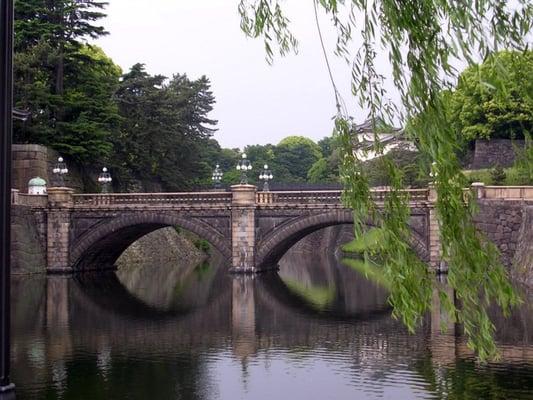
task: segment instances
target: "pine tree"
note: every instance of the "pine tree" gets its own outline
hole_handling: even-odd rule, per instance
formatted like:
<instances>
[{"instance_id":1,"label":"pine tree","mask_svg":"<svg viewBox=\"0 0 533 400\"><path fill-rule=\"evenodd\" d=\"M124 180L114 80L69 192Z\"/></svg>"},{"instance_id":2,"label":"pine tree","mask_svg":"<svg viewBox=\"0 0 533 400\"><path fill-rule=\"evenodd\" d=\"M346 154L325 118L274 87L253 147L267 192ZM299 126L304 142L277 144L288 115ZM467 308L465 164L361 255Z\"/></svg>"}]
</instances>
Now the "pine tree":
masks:
<instances>
[{"instance_id":1,"label":"pine tree","mask_svg":"<svg viewBox=\"0 0 533 400\"><path fill-rule=\"evenodd\" d=\"M210 82L204 77L191 82L186 75L175 75L170 81L160 75L151 76L145 70L143 64L136 64L124 76L115 96L121 116L120 133L113 139L114 155L113 159L115 174L122 187L127 187L131 176L142 181L158 182L165 190L181 190L196 187L204 182L211 170L203 155L210 151L209 139L214 131L213 127L217 122L207 118L215 99L210 90Z\"/></svg>"},{"instance_id":2,"label":"pine tree","mask_svg":"<svg viewBox=\"0 0 533 400\"><path fill-rule=\"evenodd\" d=\"M21 142L29 141L49 145L77 160L85 160L96 157L104 157L109 153L110 147L107 138L118 116L111 101L112 94L118 82L120 71L100 49L89 47L83 43L86 38L97 38L107 33L103 27L94 23L105 15L101 11L108 3L89 0L19 0L15 9L15 102L18 107L30 110L32 117L28 123L15 125L15 140Z\"/></svg>"}]
</instances>

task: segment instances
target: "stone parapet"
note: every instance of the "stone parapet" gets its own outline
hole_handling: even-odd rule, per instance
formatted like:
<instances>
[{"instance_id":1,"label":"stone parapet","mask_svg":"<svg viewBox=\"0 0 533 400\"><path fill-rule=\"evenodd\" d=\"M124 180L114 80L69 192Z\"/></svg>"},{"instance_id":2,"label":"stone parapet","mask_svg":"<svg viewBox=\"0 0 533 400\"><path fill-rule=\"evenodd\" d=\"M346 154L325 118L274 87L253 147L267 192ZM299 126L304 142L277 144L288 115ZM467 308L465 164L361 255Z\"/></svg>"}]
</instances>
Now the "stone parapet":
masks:
<instances>
[{"instance_id":1,"label":"stone parapet","mask_svg":"<svg viewBox=\"0 0 533 400\"><path fill-rule=\"evenodd\" d=\"M50 208L59 208L72 207L74 204L73 199L74 189L69 188L65 187L53 187L48 189L48 204Z\"/></svg>"}]
</instances>

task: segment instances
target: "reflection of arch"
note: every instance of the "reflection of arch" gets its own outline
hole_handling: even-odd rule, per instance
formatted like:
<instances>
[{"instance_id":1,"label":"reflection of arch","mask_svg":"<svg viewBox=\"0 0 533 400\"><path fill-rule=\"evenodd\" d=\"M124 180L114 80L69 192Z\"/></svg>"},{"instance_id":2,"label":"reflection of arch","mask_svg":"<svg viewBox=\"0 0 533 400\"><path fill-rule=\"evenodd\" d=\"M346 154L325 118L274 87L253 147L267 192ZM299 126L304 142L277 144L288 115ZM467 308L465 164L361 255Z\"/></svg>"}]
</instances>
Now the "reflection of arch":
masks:
<instances>
[{"instance_id":1,"label":"reflection of arch","mask_svg":"<svg viewBox=\"0 0 533 400\"><path fill-rule=\"evenodd\" d=\"M77 289L75 293L79 304L97 306L107 314L112 316L127 319L132 318L144 321L170 319L179 319L199 311L194 307L174 307L170 309L160 308L145 303L127 289L114 272L89 272L75 275L74 279ZM223 268L218 266L215 279L216 284L209 287L209 294L207 298L207 303L202 306L207 307L224 296L229 297L228 286L220 283L229 278Z\"/></svg>"},{"instance_id":2,"label":"reflection of arch","mask_svg":"<svg viewBox=\"0 0 533 400\"><path fill-rule=\"evenodd\" d=\"M292 314L295 310L297 315L302 315L312 319L323 320L338 320L356 322L370 321L390 318L392 308L387 304L375 307L375 309L363 310L348 314L334 310L329 310L322 312L313 307L311 304L290 290L277 273L265 273L256 279L256 291L258 298L262 305L266 306L278 313L282 312Z\"/></svg>"},{"instance_id":3,"label":"reflection of arch","mask_svg":"<svg viewBox=\"0 0 533 400\"><path fill-rule=\"evenodd\" d=\"M231 255L230 247L226 238L211 226L201 220L186 218L178 216L152 212L144 212L128 215L123 215L101 224L78 239L73 245L71 252L71 264L74 268L81 269L88 267L113 265L122 253L134 242L141 237L155 230L169 226L178 226L190 231L209 242L228 260Z\"/></svg>"},{"instance_id":4,"label":"reflection of arch","mask_svg":"<svg viewBox=\"0 0 533 400\"><path fill-rule=\"evenodd\" d=\"M348 224L353 224L353 213L349 210L335 210L321 214L309 215L296 218L278 229L273 230L261 241L257 250L256 264L259 266L264 265L276 265L282 256L297 242L307 235L320 229L335 225ZM429 257L424 238L411 229L411 245L413 249L421 259L427 261Z\"/></svg>"}]
</instances>

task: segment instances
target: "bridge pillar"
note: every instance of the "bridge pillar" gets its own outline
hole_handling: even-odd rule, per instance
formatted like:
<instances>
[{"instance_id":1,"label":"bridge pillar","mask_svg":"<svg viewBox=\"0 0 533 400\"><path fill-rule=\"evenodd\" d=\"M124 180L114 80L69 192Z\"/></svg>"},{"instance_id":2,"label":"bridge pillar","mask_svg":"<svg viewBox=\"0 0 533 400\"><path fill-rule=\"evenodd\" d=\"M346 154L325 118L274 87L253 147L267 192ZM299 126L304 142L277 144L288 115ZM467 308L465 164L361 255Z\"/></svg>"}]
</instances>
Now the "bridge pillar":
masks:
<instances>
[{"instance_id":1,"label":"bridge pillar","mask_svg":"<svg viewBox=\"0 0 533 400\"><path fill-rule=\"evenodd\" d=\"M70 253L69 249L70 243L70 230L71 208L73 205L72 195L75 190L65 187L53 187L48 189L47 237L47 273L58 273L71 272L70 263Z\"/></svg>"},{"instance_id":2,"label":"bridge pillar","mask_svg":"<svg viewBox=\"0 0 533 400\"><path fill-rule=\"evenodd\" d=\"M235 185L231 187L232 193L231 223L232 245L232 265L231 272L256 272L255 261L255 224L256 192L257 188L252 185Z\"/></svg>"}]
</instances>

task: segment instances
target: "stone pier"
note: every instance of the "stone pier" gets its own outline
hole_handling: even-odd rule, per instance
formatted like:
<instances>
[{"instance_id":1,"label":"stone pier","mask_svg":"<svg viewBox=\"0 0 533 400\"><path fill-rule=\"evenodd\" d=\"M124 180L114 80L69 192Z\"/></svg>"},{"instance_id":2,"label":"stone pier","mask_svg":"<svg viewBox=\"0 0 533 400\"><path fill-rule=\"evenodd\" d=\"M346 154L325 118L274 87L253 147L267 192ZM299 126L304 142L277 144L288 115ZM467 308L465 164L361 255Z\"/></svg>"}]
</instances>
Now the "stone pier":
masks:
<instances>
[{"instance_id":1,"label":"stone pier","mask_svg":"<svg viewBox=\"0 0 533 400\"><path fill-rule=\"evenodd\" d=\"M252 185L235 185L231 187L232 193L231 225L232 253L232 272L255 272L256 268L255 261L255 227L256 192L257 188Z\"/></svg>"}]
</instances>

